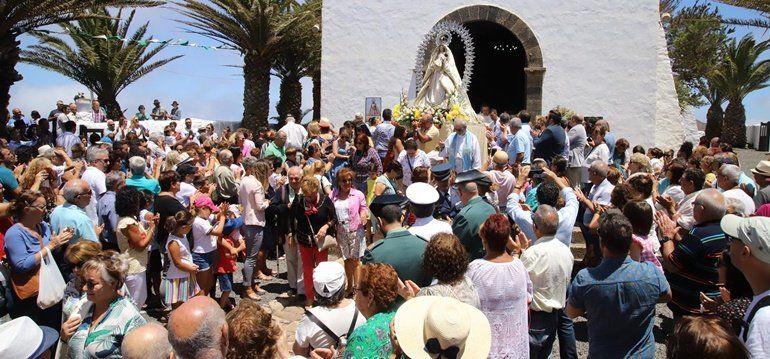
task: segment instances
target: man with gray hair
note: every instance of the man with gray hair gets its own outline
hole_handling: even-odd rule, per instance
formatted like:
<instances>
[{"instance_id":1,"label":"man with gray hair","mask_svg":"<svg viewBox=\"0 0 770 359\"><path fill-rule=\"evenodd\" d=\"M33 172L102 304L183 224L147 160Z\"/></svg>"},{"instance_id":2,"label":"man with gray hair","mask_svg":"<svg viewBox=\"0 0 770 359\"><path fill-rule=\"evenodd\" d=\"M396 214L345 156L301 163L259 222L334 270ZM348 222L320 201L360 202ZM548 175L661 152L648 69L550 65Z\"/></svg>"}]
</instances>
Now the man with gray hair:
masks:
<instances>
[{"instance_id":1,"label":"man with gray hair","mask_svg":"<svg viewBox=\"0 0 770 359\"><path fill-rule=\"evenodd\" d=\"M171 312L168 322L168 339L173 349L174 357L178 359L221 359L226 356L228 345L228 326L225 318L225 314L216 301L206 296L195 296Z\"/></svg>"},{"instance_id":2,"label":"man with gray hair","mask_svg":"<svg viewBox=\"0 0 770 359\"><path fill-rule=\"evenodd\" d=\"M121 347L121 354L124 359L170 359L173 351L168 338L168 331L161 325L154 323L147 323L128 332L124 338Z\"/></svg>"},{"instance_id":3,"label":"man with gray hair","mask_svg":"<svg viewBox=\"0 0 770 359\"><path fill-rule=\"evenodd\" d=\"M87 158L88 166L80 178L88 183L92 192L91 200L85 211L94 223L98 222L97 207L97 203L99 199L106 191L105 172L109 158L109 151L98 147L90 147L87 151Z\"/></svg>"},{"instance_id":4,"label":"man with gray hair","mask_svg":"<svg viewBox=\"0 0 770 359\"><path fill-rule=\"evenodd\" d=\"M286 148L287 136L286 132L278 131L275 136L274 141L268 144L265 148L263 152L263 157L267 157L274 156L280 158L284 163L286 159Z\"/></svg>"},{"instance_id":5,"label":"man with gray hair","mask_svg":"<svg viewBox=\"0 0 770 359\"><path fill-rule=\"evenodd\" d=\"M667 279L671 286L673 297L669 306L676 317L684 315L702 315L701 302L701 294L714 298L720 295L718 283L720 283L717 268L717 262L721 253L729 244L720 225L721 218L725 216L727 207L725 196L716 189L704 189L696 198L693 203L693 216L696 223L690 231L681 231L677 224L663 211L658 211L656 215L656 222L661 234L659 238L661 245L662 265Z\"/></svg>"},{"instance_id":6,"label":"man with gray hair","mask_svg":"<svg viewBox=\"0 0 770 359\"><path fill-rule=\"evenodd\" d=\"M87 215L84 209L89 205L91 199L92 193L91 189L87 182L79 179L74 179L67 182L64 186L62 192L65 199L65 203L56 207L52 212L50 218L50 222L53 233L59 233L65 228L72 228L74 231L70 244L73 244L80 240L88 240L97 242L102 229L96 226L94 221Z\"/></svg>"},{"instance_id":7,"label":"man with gray hair","mask_svg":"<svg viewBox=\"0 0 770 359\"><path fill-rule=\"evenodd\" d=\"M102 249L112 249L120 252L117 242L117 226L118 216L115 210L116 192L125 185L125 173L118 171L113 171L106 175L106 192L102 195L97 204L98 224L103 226L104 230L100 239L102 244Z\"/></svg>"},{"instance_id":8,"label":"man with gray hair","mask_svg":"<svg viewBox=\"0 0 770 359\"><path fill-rule=\"evenodd\" d=\"M129 169L132 176L126 180L126 185L137 188L140 192L147 191L157 195L161 192L160 186L158 180L153 178L149 178L146 175L147 164L145 159L138 156L134 156L129 159Z\"/></svg>"},{"instance_id":9,"label":"man with gray hair","mask_svg":"<svg viewBox=\"0 0 770 359\"><path fill-rule=\"evenodd\" d=\"M165 158L168 152L167 146L164 140L163 134L158 132L154 132L149 135L149 140L147 143L147 147L151 150L151 154L154 158L159 159Z\"/></svg>"},{"instance_id":10,"label":"man with gray hair","mask_svg":"<svg viewBox=\"0 0 770 359\"><path fill-rule=\"evenodd\" d=\"M218 204L225 202L232 204L238 204L238 191L239 187L240 171L236 173L230 168L233 163L233 153L229 150L225 149L218 152L218 157L220 164L214 171L215 188L212 199Z\"/></svg>"},{"instance_id":11,"label":"man with gray hair","mask_svg":"<svg viewBox=\"0 0 770 359\"><path fill-rule=\"evenodd\" d=\"M546 204L541 204L533 215L533 226L537 241L528 248L522 248L523 252L520 258L528 272L533 286L533 299L530 305L530 326L529 333L530 357L540 358L549 356L555 341L560 312L565 309L567 288L570 282L574 258L569 247L555 238L559 223L559 215L555 208Z\"/></svg>"},{"instance_id":12,"label":"man with gray hair","mask_svg":"<svg viewBox=\"0 0 770 359\"><path fill-rule=\"evenodd\" d=\"M740 186L740 180L742 172L737 165L725 164L718 169L716 176L716 181L719 189L723 190L723 195L727 198L733 198L744 204L744 212L740 214L750 215L754 213L756 209L754 201Z\"/></svg>"},{"instance_id":13,"label":"man with gray hair","mask_svg":"<svg viewBox=\"0 0 770 359\"><path fill-rule=\"evenodd\" d=\"M292 115L288 115L285 120L285 125L278 130L286 133L287 137L286 142L286 146L295 148L302 152L304 143L308 136L307 130L301 125L296 123L295 119Z\"/></svg>"},{"instance_id":14,"label":"man with gray hair","mask_svg":"<svg viewBox=\"0 0 770 359\"><path fill-rule=\"evenodd\" d=\"M592 186L590 191L587 197L579 191L576 193L579 201L585 209L581 227L582 233L586 241L587 249L594 258L600 259L602 254L599 244L599 238L587 228L592 220L598 206L606 206L610 204L611 194L615 187L607 179L609 168L608 164L602 161L594 161L591 165L588 171L588 178Z\"/></svg>"},{"instance_id":15,"label":"man with gray hair","mask_svg":"<svg viewBox=\"0 0 770 359\"><path fill-rule=\"evenodd\" d=\"M304 285L301 258L299 254L297 242L293 232L289 213L295 198L300 192L301 188L300 186L303 173L302 168L298 166L293 166L287 170L288 183L276 189L266 212L274 214L277 219L276 227L278 236L283 244L287 269L287 279L290 292L294 294L304 294Z\"/></svg>"},{"instance_id":16,"label":"man with gray hair","mask_svg":"<svg viewBox=\"0 0 770 359\"><path fill-rule=\"evenodd\" d=\"M472 133L467 130L467 121L460 119L454 119L454 132L450 134L444 143L439 142L440 156L448 159L449 163L453 163L455 172L459 173L472 170L481 170L481 157L482 157L480 144L477 137Z\"/></svg>"},{"instance_id":17,"label":"man with gray hair","mask_svg":"<svg viewBox=\"0 0 770 359\"><path fill-rule=\"evenodd\" d=\"M569 120L567 124L568 131L567 136L569 147L569 151L567 175L571 182L577 184L582 182L581 178L585 160L585 148L587 144L587 134L583 122L583 118L581 115L575 114Z\"/></svg>"}]
</instances>

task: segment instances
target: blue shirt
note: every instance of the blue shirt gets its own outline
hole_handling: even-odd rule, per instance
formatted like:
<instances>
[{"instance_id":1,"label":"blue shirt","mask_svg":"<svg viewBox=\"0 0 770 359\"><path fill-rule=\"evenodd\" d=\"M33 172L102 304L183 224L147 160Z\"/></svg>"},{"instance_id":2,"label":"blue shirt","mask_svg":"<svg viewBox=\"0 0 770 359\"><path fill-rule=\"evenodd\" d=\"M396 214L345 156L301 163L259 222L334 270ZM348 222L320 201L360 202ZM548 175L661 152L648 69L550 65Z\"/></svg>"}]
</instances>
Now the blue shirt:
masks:
<instances>
[{"instance_id":1,"label":"blue shirt","mask_svg":"<svg viewBox=\"0 0 770 359\"><path fill-rule=\"evenodd\" d=\"M605 137L605 143L607 144L611 156L614 155L615 151L616 138L615 137L611 132L606 132Z\"/></svg>"},{"instance_id":2,"label":"blue shirt","mask_svg":"<svg viewBox=\"0 0 770 359\"><path fill-rule=\"evenodd\" d=\"M84 210L73 204L67 203L56 207L51 214L51 227L55 233L60 233L66 227L74 228L74 233L69 243L73 244L82 239L97 242L98 240L94 227L94 223L88 216Z\"/></svg>"},{"instance_id":3,"label":"blue shirt","mask_svg":"<svg viewBox=\"0 0 770 359\"><path fill-rule=\"evenodd\" d=\"M655 307L660 297L668 292L668 284L662 272L650 262L636 262L629 257L621 258L613 258L605 257L598 267L583 269L577 274L570 287L569 305L586 311L584 315L588 320L589 358L623 358L628 357L653 358L655 353L655 343L652 331L655 317Z\"/></svg>"},{"instance_id":4,"label":"blue shirt","mask_svg":"<svg viewBox=\"0 0 770 359\"><path fill-rule=\"evenodd\" d=\"M509 156L509 164L513 165L516 161L517 156L519 153L523 153L523 159L521 163L528 166L531 162L532 145L529 138L529 134L522 129L519 129L515 135L508 135L508 139L509 143L506 151Z\"/></svg>"},{"instance_id":5,"label":"blue shirt","mask_svg":"<svg viewBox=\"0 0 770 359\"><path fill-rule=\"evenodd\" d=\"M382 158L387 154L389 141L394 136L395 126L391 122L387 121L378 125L372 135L374 144L379 156Z\"/></svg>"},{"instance_id":6,"label":"blue shirt","mask_svg":"<svg viewBox=\"0 0 770 359\"><path fill-rule=\"evenodd\" d=\"M14 199L15 197L13 193L19 185L17 180L12 171L4 166L5 165L0 165L0 184L2 184L4 192L4 198L9 201Z\"/></svg>"},{"instance_id":7,"label":"blue shirt","mask_svg":"<svg viewBox=\"0 0 770 359\"><path fill-rule=\"evenodd\" d=\"M102 195L97 204L97 212L99 220L99 225L104 225L102 236L106 242L117 244L116 228L117 229L118 216L115 211L115 206L116 194L112 191L107 191Z\"/></svg>"},{"instance_id":8,"label":"blue shirt","mask_svg":"<svg viewBox=\"0 0 770 359\"><path fill-rule=\"evenodd\" d=\"M136 187L140 191L149 191L155 195L159 194L161 190L159 184L159 182L155 179L147 178L141 175L139 176L134 176L131 178L126 180L126 185L129 186Z\"/></svg>"},{"instance_id":9,"label":"blue shirt","mask_svg":"<svg viewBox=\"0 0 770 359\"><path fill-rule=\"evenodd\" d=\"M25 273L36 268L35 254L40 251L41 245L38 239L17 223L10 227L5 234L5 241L4 245L6 254L14 273ZM51 233L51 228L46 222L40 222L43 244L43 246L47 245L50 241Z\"/></svg>"}]
</instances>

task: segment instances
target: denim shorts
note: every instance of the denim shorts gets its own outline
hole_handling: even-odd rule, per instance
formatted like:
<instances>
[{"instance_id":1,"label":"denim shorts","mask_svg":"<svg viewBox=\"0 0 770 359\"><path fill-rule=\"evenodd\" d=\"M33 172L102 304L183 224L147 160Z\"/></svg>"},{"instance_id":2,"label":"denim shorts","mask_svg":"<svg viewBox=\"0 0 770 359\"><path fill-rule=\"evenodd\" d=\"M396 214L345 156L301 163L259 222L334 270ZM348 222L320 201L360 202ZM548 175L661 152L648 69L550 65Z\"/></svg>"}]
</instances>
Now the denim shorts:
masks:
<instances>
[{"instance_id":1,"label":"denim shorts","mask_svg":"<svg viewBox=\"0 0 770 359\"><path fill-rule=\"evenodd\" d=\"M217 276L217 280L219 284L220 289L222 292L231 291L233 290L233 273L218 273Z\"/></svg>"},{"instance_id":2,"label":"denim shorts","mask_svg":"<svg viewBox=\"0 0 770 359\"><path fill-rule=\"evenodd\" d=\"M193 263L197 265L199 271L204 271L209 269L215 266L218 259L218 252L219 251L215 250L207 253L192 253Z\"/></svg>"}]
</instances>

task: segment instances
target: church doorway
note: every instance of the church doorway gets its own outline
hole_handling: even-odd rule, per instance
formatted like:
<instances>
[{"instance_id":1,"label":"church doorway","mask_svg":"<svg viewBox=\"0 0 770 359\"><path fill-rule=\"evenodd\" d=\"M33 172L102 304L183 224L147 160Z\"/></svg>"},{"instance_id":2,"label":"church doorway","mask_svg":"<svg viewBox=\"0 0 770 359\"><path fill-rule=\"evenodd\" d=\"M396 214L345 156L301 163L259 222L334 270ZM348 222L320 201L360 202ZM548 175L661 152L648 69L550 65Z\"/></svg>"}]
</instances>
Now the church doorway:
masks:
<instances>
[{"instance_id":1,"label":"church doorway","mask_svg":"<svg viewBox=\"0 0 770 359\"><path fill-rule=\"evenodd\" d=\"M500 112L505 111L513 113L523 108L535 115L542 113L542 103L543 87L546 70L543 63L543 57L537 36L524 19L505 9L490 5L472 5L454 10L438 21L452 21L462 24L468 28L474 40L475 50L474 72L468 93L474 109L478 111L483 101ZM464 67L464 51L458 41L452 41L451 48L459 69Z\"/></svg>"},{"instance_id":2,"label":"church doorway","mask_svg":"<svg viewBox=\"0 0 770 359\"><path fill-rule=\"evenodd\" d=\"M526 53L520 41L510 30L499 24L489 21L471 21L463 24L469 31L473 39L475 51L475 58L472 77L468 92L469 98L474 109L479 112L484 103L501 113L506 112L512 115L526 108L526 76L524 70L526 66ZM456 35L450 45L458 68L461 72L465 65L465 52L462 43Z\"/></svg>"}]
</instances>

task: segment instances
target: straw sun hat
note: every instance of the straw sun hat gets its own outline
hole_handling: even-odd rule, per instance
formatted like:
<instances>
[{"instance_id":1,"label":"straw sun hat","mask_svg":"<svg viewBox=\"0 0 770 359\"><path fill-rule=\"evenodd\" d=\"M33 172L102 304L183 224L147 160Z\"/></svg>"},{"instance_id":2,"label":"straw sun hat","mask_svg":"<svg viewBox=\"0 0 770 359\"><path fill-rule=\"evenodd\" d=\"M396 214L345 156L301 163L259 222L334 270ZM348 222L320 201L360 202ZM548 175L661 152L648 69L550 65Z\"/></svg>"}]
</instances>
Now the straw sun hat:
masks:
<instances>
[{"instance_id":1,"label":"straw sun hat","mask_svg":"<svg viewBox=\"0 0 770 359\"><path fill-rule=\"evenodd\" d=\"M439 357L454 357L458 359L481 358L487 358L491 344L491 331L489 322L483 313L474 307L449 297L421 296L406 301L398 310L395 316L394 323L395 331L400 347L407 356L413 359L423 358L428 359Z\"/></svg>"}]
</instances>

